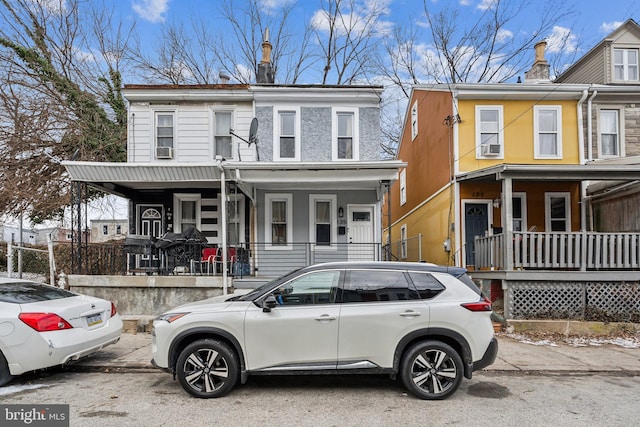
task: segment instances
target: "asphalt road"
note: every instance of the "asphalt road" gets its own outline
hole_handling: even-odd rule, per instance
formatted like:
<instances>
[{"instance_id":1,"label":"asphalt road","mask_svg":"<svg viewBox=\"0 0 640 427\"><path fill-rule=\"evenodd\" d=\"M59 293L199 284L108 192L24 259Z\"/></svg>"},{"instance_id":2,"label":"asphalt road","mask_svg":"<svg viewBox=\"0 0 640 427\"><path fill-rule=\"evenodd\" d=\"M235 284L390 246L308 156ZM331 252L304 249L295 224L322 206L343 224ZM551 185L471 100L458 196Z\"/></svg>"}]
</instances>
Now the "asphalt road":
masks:
<instances>
[{"instance_id":1,"label":"asphalt road","mask_svg":"<svg viewBox=\"0 0 640 427\"><path fill-rule=\"evenodd\" d=\"M141 373L99 373L56 370L24 377L8 389L0 389L0 401L4 404L70 404L70 426L186 426L190 425L243 426L438 426L442 425L489 426L577 426L591 425L624 426L637 424L640 414L637 398L640 394L640 377L605 375L569 375L539 376L479 373L471 380L465 380L455 395L444 401L421 401L406 393L401 384L386 377L352 376L334 377L252 377L246 385L237 388L225 398L205 400L194 398L186 394L170 375L161 372Z\"/></svg>"}]
</instances>

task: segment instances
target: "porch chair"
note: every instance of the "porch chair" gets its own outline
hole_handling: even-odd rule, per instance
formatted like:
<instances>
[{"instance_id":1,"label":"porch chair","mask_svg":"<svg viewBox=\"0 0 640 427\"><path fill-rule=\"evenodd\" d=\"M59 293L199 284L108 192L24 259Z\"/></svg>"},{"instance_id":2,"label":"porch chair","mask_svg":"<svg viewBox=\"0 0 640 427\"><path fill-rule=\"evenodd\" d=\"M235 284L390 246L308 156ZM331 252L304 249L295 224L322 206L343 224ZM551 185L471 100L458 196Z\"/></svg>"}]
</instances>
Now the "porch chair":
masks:
<instances>
[{"instance_id":1,"label":"porch chair","mask_svg":"<svg viewBox=\"0 0 640 427\"><path fill-rule=\"evenodd\" d=\"M220 248L216 247L205 247L202 252L201 260L191 260L191 271L195 273L198 269L201 275L203 273L206 265L206 275L216 275L217 271L217 265L222 264L221 257Z\"/></svg>"}]
</instances>

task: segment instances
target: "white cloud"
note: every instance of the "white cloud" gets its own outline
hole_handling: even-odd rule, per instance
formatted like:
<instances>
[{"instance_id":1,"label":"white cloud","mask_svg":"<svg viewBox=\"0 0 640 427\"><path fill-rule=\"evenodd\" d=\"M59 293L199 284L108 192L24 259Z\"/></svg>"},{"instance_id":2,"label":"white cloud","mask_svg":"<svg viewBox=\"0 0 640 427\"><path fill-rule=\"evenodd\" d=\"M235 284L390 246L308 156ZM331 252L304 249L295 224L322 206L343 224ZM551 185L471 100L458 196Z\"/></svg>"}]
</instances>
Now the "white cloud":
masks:
<instances>
[{"instance_id":1,"label":"white cloud","mask_svg":"<svg viewBox=\"0 0 640 427\"><path fill-rule=\"evenodd\" d=\"M569 28L558 26L554 26L552 33L546 40L547 42L547 46L546 50L550 53L569 53L576 52L577 48L577 38L575 34L573 34Z\"/></svg>"},{"instance_id":2,"label":"white cloud","mask_svg":"<svg viewBox=\"0 0 640 427\"><path fill-rule=\"evenodd\" d=\"M477 5L477 9L482 10L492 9L494 7L498 0L483 0Z\"/></svg>"},{"instance_id":3,"label":"white cloud","mask_svg":"<svg viewBox=\"0 0 640 427\"><path fill-rule=\"evenodd\" d=\"M608 34L610 33L616 29L621 25L624 23L621 21L614 21L612 22L605 22L601 24L600 31L602 33Z\"/></svg>"},{"instance_id":4,"label":"white cloud","mask_svg":"<svg viewBox=\"0 0 640 427\"><path fill-rule=\"evenodd\" d=\"M469 6L471 4L471 0L460 0L459 3L462 6Z\"/></svg>"},{"instance_id":5,"label":"white cloud","mask_svg":"<svg viewBox=\"0 0 640 427\"><path fill-rule=\"evenodd\" d=\"M354 7L351 11L345 8L341 9L342 19L337 20L335 29L339 35L344 35L349 31L353 33L358 33L362 34L365 30L372 32L373 36L381 37L389 34L394 26L392 22L380 18L390 12L389 9L390 0L365 0L352 3ZM330 18L326 11L322 10L317 10L313 15L311 19L311 25L315 28L321 31L328 32L330 28ZM371 17L373 13L378 18L373 22L371 22Z\"/></svg>"},{"instance_id":6,"label":"white cloud","mask_svg":"<svg viewBox=\"0 0 640 427\"><path fill-rule=\"evenodd\" d=\"M508 40L513 38L513 32L510 31L505 29L499 29L497 33L497 40L500 42L504 42Z\"/></svg>"},{"instance_id":7,"label":"white cloud","mask_svg":"<svg viewBox=\"0 0 640 427\"><path fill-rule=\"evenodd\" d=\"M135 0L132 4L133 11L143 19L153 23L161 23L165 21L166 16L165 16L168 9L168 4L170 0Z\"/></svg>"}]
</instances>

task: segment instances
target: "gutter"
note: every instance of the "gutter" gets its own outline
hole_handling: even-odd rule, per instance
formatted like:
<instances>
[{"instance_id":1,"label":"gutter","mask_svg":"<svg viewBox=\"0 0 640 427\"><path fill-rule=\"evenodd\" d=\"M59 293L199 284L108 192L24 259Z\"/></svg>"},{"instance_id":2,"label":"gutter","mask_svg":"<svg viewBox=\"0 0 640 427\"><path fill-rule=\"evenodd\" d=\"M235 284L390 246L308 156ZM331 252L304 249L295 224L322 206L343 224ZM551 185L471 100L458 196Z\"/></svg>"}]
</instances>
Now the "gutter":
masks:
<instances>
[{"instance_id":1,"label":"gutter","mask_svg":"<svg viewBox=\"0 0 640 427\"><path fill-rule=\"evenodd\" d=\"M587 158L587 162L593 161L592 144L593 140L592 129L592 101L598 93L598 91L594 90L593 94L589 97L587 105L587 153L588 153Z\"/></svg>"}]
</instances>

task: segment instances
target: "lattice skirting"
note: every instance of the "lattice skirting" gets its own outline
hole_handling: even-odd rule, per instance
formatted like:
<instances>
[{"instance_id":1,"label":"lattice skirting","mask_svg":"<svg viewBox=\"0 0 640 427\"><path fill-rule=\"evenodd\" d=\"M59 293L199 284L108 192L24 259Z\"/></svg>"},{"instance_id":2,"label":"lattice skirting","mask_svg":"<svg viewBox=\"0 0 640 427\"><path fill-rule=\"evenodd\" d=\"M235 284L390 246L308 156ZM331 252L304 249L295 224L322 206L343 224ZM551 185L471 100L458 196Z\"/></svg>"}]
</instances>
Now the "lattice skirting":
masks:
<instances>
[{"instance_id":1,"label":"lattice skirting","mask_svg":"<svg viewBox=\"0 0 640 427\"><path fill-rule=\"evenodd\" d=\"M585 320L612 322L640 322L640 282L536 282L528 281L510 282L505 293L505 313L508 319L562 319Z\"/></svg>"}]
</instances>

